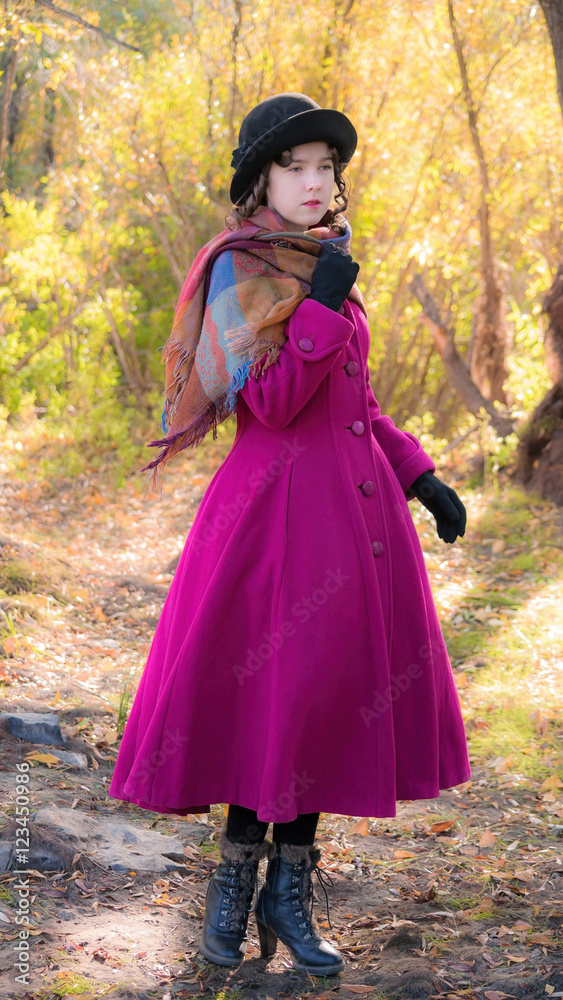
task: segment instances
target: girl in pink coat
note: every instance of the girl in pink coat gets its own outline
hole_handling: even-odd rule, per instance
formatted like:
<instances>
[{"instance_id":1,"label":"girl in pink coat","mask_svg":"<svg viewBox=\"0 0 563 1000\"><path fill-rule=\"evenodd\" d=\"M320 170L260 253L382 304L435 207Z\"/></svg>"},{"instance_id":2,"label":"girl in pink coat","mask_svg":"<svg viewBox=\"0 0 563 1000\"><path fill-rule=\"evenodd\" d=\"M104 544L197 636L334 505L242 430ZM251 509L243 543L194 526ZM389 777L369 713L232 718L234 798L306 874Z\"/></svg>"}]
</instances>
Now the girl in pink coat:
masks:
<instances>
[{"instance_id":1,"label":"girl in pink coat","mask_svg":"<svg viewBox=\"0 0 563 1000\"><path fill-rule=\"evenodd\" d=\"M345 967L339 951L321 936L313 916L313 873L325 885L315 833L320 812L376 817L396 816L396 800L431 798L471 777L459 700L408 503L416 498L435 515L439 537L450 544L465 531L465 510L456 493L434 475L435 465L414 435L400 430L381 411L372 391L368 366L370 332L351 254L344 171L358 139L349 118L300 94L285 93L261 101L243 120L233 160L232 208L225 230L203 247L187 275L164 354L167 369L161 450L150 466L156 481L167 461L183 448L196 445L230 413L236 412L237 428L232 448L213 478L199 506L161 616L121 744L109 795L160 813L202 813L215 803L229 803L226 827L219 836L222 859L209 882L200 950L210 962L231 966L243 960L260 858L267 858L267 873L254 907L262 957L273 956L279 938L289 949L295 969L318 975L338 973Z\"/></svg>"}]
</instances>

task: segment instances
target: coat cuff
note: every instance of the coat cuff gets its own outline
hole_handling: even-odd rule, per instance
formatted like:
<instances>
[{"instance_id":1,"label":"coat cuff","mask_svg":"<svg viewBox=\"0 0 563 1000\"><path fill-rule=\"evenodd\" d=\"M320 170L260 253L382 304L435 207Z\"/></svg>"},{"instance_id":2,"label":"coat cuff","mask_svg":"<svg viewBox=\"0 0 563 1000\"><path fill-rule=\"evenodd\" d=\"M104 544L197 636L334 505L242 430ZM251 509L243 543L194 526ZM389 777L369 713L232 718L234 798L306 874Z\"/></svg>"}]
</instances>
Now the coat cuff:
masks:
<instances>
[{"instance_id":1,"label":"coat cuff","mask_svg":"<svg viewBox=\"0 0 563 1000\"><path fill-rule=\"evenodd\" d=\"M421 474L426 471L435 472L436 466L432 459L422 448L417 438L408 432L403 432L415 442L418 446L417 451L394 470L398 480L405 494L408 501L414 499L415 495L409 488Z\"/></svg>"},{"instance_id":2,"label":"coat cuff","mask_svg":"<svg viewBox=\"0 0 563 1000\"><path fill-rule=\"evenodd\" d=\"M305 361L317 361L322 359L348 344L354 330L354 324L343 315L312 299L306 298L301 302L292 315L293 321L287 328L289 342L295 355Z\"/></svg>"}]
</instances>

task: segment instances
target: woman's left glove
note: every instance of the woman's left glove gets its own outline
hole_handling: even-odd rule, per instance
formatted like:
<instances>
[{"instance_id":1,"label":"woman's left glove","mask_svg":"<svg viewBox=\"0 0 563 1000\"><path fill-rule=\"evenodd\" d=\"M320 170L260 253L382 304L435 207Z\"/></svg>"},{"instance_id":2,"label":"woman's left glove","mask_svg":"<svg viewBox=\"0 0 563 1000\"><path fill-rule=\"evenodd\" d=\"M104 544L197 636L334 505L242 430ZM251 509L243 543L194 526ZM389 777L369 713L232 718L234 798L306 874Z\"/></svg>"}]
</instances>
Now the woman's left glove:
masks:
<instances>
[{"instance_id":1,"label":"woman's left glove","mask_svg":"<svg viewBox=\"0 0 563 1000\"><path fill-rule=\"evenodd\" d=\"M432 473L427 471L423 473L413 483L410 488L423 505L433 514L436 520L438 536L448 543L453 543L457 536L464 536L466 524L466 509L455 491L444 483Z\"/></svg>"}]
</instances>

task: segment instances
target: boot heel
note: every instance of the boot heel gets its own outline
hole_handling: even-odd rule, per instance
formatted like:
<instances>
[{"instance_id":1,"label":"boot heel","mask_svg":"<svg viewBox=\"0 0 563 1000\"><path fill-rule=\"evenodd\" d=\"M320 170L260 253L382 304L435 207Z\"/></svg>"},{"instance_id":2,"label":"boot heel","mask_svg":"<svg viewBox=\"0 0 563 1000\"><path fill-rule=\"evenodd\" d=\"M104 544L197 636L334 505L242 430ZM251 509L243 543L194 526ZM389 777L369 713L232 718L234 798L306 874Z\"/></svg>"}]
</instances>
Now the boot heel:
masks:
<instances>
[{"instance_id":1,"label":"boot heel","mask_svg":"<svg viewBox=\"0 0 563 1000\"><path fill-rule=\"evenodd\" d=\"M278 938L276 933L272 931L256 917L261 953L261 958L266 959L273 957L276 951Z\"/></svg>"}]
</instances>

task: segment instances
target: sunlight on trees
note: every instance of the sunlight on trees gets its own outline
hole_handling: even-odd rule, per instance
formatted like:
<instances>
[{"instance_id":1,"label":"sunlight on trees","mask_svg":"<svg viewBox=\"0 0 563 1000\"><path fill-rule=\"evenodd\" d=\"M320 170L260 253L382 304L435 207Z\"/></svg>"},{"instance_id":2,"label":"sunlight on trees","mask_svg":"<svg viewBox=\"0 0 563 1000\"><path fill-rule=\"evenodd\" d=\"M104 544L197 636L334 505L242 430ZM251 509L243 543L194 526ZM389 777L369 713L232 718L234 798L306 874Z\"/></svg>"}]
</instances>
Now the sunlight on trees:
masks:
<instances>
[{"instance_id":1,"label":"sunlight on trees","mask_svg":"<svg viewBox=\"0 0 563 1000\"><path fill-rule=\"evenodd\" d=\"M337 0L295 6L283 0L137 3L119 5L66 3L70 18L44 6L15 3L2 10L0 165L3 189L0 228L0 316L3 350L0 359L0 404L11 423L35 415L55 426L84 411L93 441L101 419L106 447L121 445L124 425L134 427L139 443L155 430L163 377L159 351L167 338L178 291L196 251L223 227L229 204L230 160L242 118L255 102L276 91L297 90L348 113L361 138L350 168L353 247L367 301L372 335L370 366L377 398L399 425L447 440L465 432L475 421L453 387L413 292L412 280L419 274L455 336L457 348L485 396L504 399L517 423L541 400L551 383L543 357L541 303L563 254L560 223L563 195L560 154L563 131L550 38L540 6L504 0L467 7L457 2ZM479 292L494 265L499 298L495 322L480 323ZM503 315L506 319L505 344L493 358L495 393L480 372Z\"/></svg>"}]
</instances>

